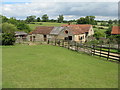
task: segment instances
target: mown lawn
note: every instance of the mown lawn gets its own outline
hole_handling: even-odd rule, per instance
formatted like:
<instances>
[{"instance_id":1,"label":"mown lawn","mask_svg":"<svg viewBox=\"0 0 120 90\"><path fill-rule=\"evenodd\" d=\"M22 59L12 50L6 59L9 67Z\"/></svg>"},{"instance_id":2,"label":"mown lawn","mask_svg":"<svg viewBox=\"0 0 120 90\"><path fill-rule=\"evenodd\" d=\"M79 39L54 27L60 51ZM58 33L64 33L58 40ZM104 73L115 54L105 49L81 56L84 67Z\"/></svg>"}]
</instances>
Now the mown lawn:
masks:
<instances>
[{"instance_id":1,"label":"mown lawn","mask_svg":"<svg viewBox=\"0 0 120 90\"><path fill-rule=\"evenodd\" d=\"M32 31L33 30L38 26L59 26L60 26L64 24L68 24L66 23L60 23L50 22L35 22L35 24L28 24ZM41 23L41 25L39 24Z\"/></svg>"},{"instance_id":2,"label":"mown lawn","mask_svg":"<svg viewBox=\"0 0 120 90\"><path fill-rule=\"evenodd\" d=\"M80 53L75 52L61 47L52 46L48 45L30 46L23 46L19 45L21 46L3 46L3 88L117 88L118 84L118 65L117 63L109 62L103 60L95 57Z\"/></svg>"}]
</instances>

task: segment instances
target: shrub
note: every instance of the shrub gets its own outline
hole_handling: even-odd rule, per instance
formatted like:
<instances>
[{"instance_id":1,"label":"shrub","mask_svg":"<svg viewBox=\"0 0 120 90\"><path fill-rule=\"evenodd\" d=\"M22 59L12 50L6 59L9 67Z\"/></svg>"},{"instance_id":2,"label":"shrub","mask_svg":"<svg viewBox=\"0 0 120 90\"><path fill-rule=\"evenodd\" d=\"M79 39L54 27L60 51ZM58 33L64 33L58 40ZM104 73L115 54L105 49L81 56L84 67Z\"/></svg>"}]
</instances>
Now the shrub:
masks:
<instances>
[{"instance_id":1,"label":"shrub","mask_svg":"<svg viewBox=\"0 0 120 90\"><path fill-rule=\"evenodd\" d=\"M2 36L2 45L14 45L15 41L15 35L11 33L3 33Z\"/></svg>"}]
</instances>

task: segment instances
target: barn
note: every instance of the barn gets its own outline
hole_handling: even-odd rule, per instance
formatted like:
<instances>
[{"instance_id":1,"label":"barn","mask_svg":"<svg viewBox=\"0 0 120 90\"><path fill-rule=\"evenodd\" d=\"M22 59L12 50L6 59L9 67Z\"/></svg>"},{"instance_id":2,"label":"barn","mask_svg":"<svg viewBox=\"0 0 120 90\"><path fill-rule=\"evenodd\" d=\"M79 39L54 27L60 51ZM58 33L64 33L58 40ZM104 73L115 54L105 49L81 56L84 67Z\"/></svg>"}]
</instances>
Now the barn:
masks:
<instances>
[{"instance_id":1,"label":"barn","mask_svg":"<svg viewBox=\"0 0 120 90\"><path fill-rule=\"evenodd\" d=\"M28 38L28 41L48 41L46 40L50 39L54 41L56 39L69 40L73 41L80 42L84 43L87 39L88 37L93 36L94 32L93 27L92 29L92 25L85 24L81 24L79 25L63 25L59 27L55 27L41 26L36 27L36 29L34 31L30 32L27 38Z\"/></svg>"},{"instance_id":2,"label":"barn","mask_svg":"<svg viewBox=\"0 0 120 90\"><path fill-rule=\"evenodd\" d=\"M75 42L80 42L84 43L87 39L89 37L94 35L94 31L92 25L84 24L80 24L76 25L65 25L61 26L65 28L59 33L59 34L58 38L66 40L77 41Z\"/></svg>"},{"instance_id":3,"label":"barn","mask_svg":"<svg viewBox=\"0 0 120 90\"><path fill-rule=\"evenodd\" d=\"M54 27L43 26L40 26L36 27L36 29L29 33L29 35L27 37L28 41L47 41L48 38L50 33Z\"/></svg>"},{"instance_id":4,"label":"barn","mask_svg":"<svg viewBox=\"0 0 120 90\"><path fill-rule=\"evenodd\" d=\"M27 38L27 33L23 31L16 31L15 34L16 39L16 43L20 43L24 41L28 41L27 40L26 36Z\"/></svg>"}]
</instances>

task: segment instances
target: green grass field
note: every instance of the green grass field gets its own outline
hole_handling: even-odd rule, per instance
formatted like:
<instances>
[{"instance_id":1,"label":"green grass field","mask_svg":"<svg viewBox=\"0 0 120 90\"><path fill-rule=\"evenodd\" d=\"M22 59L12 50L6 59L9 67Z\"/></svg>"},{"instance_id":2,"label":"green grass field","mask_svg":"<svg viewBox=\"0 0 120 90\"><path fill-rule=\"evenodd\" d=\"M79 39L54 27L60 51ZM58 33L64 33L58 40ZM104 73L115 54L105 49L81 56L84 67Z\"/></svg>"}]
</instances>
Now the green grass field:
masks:
<instances>
[{"instance_id":1,"label":"green grass field","mask_svg":"<svg viewBox=\"0 0 120 90\"><path fill-rule=\"evenodd\" d=\"M68 24L66 23L61 23L49 22L35 22L37 24L28 24L32 31L33 30L38 26L59 26L60 26L64 24ZM40 25L39 23L40 23L42 24Z\"/></svg>"},{"instance_id":2,"label":"green grass field","mask_svg":"<svg viewBox=\"0 0 120 90\"><path fill-rule=\"evenodd\" d=\"M118 84L118 65L117 63L109 62L102 60L102 59L87 55L87 54L78 53L61 47L47 45L31 46L18 45L16 46L3 46L3 88L117 88Z\"/></svg>"}]
</instances>

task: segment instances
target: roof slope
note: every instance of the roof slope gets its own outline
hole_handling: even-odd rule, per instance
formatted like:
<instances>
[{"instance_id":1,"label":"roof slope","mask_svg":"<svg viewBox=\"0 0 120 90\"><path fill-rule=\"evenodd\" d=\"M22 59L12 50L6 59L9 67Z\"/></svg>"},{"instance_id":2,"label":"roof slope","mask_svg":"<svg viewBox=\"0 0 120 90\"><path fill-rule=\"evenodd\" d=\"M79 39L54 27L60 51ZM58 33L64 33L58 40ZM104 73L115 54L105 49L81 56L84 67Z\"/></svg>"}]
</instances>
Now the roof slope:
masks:
<instances>
[{"instance_id":1,"label":"roof slope","mask_svg":"<svg viewBox=\"0 0 120 90\"><path fill-rule=\"evenodd\" d=\"M64 27L68 27L72 33L76 35L86 33L84 32L89 32L89 31L92 26L93 25L85 24L78 24L76 25L61 25Z\"/></svg>"},{"instance_id":2,"label":"roof slope","mask_svg":"<svg viewBox=\"0 0 120 90\"><path fill-rule=\"evenodd\" d=\"M50 33L54 27L42 26L37 26L39 27L35 27L37 28L33 31L28 34L50 34Z\"/></svg>"},{"instance_id":3,"label":"roof slope","mask_svg":"<svg viewBox=\"0 0 120 90\"><path fill-rule=\"evenodd\" d=\"M17 31L16 30L15 35L27 35L27 33L23 31Z\"/></svg>"},{"instance_id":4,"label":"roof slope","mask_svg":"<svg viewBox=\"0 0 120 90\"><path fill-rule=\"evenodd\" d=\"M120 26L114 26L113 25L111 34L120 34Z\"/></svg>"},{"instance_id":5,"label":"roof slope","mask_svg":"<svg viewBox=\"0 0 120 90\"><path fill-rule=\"evenodd\" d=\"M57 35L65 28L63 27L54 27L52 31L51 30L50 34Z\"/></svg>"}]
</instances>

